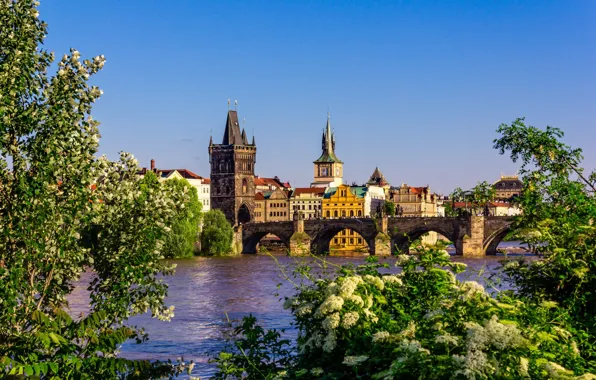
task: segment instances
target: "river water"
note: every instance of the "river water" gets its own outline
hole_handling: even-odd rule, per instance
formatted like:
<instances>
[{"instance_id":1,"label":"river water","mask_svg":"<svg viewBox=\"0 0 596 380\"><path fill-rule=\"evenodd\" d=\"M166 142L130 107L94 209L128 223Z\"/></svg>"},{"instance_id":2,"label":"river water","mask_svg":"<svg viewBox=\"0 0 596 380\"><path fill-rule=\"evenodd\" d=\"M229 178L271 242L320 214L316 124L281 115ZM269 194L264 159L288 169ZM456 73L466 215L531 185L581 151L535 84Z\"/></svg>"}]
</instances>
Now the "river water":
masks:
<instances>
[{"instance_id":1,"label":"river water","mask_svg":"<svg viewBox=\"0 0 596 380\"><path fill-rule=\"evenodd\" d=\"M293 294L293 286L283 279L279 265L283 266L302 261L317 261L311 258L295 258L279 254L273 258L267 255L242 255L234 257L196 258L184 260L171 260L178 265L175 275L168 277L169 288L168 305L175 305L175 317L169 322L162 322L145 315L133 318L130 323L145 327L149 335L149 342L138 345L133 342L124 344L121 349L121 356L133 359L175 359L180 357L196 362L192 375L207 378L213 374L215 367L207 361L225 346L224 335L229 321L240 321L244 315L253 314L265 328L286 329L288 337L295 337L296 331L291 324L292 320L289 312L283 308L279 299ZM481 258L471 258L453 257L454 260L468 264L468 271L462 275L475 278L478 271L492 271L504 256L489 256ZM69 299L72 315L86 312L89 300L84 285L90 279L88 274L81 281ZM332 264L364 263L366 257L362 255L326 257ZM390 257L378 261L394 264L395 259ZM517 244L510 242L502 246L511 246Z\"/></svg>"}]
</instances>

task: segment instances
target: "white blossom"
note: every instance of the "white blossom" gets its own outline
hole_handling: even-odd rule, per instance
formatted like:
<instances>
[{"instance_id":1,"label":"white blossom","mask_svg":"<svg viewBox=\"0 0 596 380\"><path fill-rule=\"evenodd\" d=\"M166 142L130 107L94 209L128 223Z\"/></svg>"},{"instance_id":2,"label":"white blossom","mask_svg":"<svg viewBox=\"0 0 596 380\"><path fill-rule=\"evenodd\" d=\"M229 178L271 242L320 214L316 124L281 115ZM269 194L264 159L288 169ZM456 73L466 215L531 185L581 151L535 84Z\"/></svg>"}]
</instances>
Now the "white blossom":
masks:
<instances>
[{"instance_id":1,"label":"white blossom","mask_svg":"<svg viewBox=\"0 0 596 380\"><path fill-rule=\"evenodd\" d=\"M385 284L392 284L403 285L403 284L402 280L398 277L394 275L385 275L387 276L383 276L382 279Z\"/></svg>"},{"instance_id":2,"label":"white blossom","mask_svg":"<svg viewBox=\"0 0 596 380\"><path fill-rule=\"evenodd\" d=\"M391 334L389 332L385 331L380 331L376 333L374 333L372 338L372 342L383 342L389 340L389 339L391 336Z\"/></svg>"},{"instance_id":3,"label":"white blossom","mask_svg":"<svg viewBox=\"0 0 596 380\"><path fill-rule=\"evenodd\" d=\"M457 346L459 342L459 338L448 333L443 333L445 334L437 335L435 338L435 342L444 344L449 345Z\"/></svg>"},{"instance_id":4,"label":"white blossom","mask_svg":"<svg viewBox=\"0 0 596 380\"><path fill-rule=\"evenodd\" d=\"M339 313L335 312L335 313L330 314L324 319L322 323L322 327L326 330L331 330L336 329L339 325L340 321L340 317Z\"/></svg>"},{"instance_id":5,"label":"white blossom","mask_svg":"<svg viewBox=\"0 0 596 380\"><path fill-rule=\"evenodd\" d=\"M368 356L346 356L344 359L343 364L350 366L356 366L368 360Z\"/></svg>"},{"instance_id":6,"label":"white blossom","mask_svg":"<svg viewBox=\"0 0 596 380\"><path fill-rule=\"evenodd\" d=\"M348 312L343 315L341 324L343 328L348 329L355 325L359 318L359 314L356 312L351 311L353 312Z\"/></svg>"}]
</instances>

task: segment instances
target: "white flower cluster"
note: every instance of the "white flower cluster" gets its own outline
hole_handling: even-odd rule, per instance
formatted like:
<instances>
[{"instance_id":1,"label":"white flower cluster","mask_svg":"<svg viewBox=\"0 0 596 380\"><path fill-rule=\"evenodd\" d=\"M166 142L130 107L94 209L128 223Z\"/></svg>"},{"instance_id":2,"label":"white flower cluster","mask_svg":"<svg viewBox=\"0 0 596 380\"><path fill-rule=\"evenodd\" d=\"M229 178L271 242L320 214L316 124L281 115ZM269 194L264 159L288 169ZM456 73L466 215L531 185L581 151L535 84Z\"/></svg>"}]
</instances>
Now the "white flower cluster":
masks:
<instances>
[{"instance_id":1,"label":"white flower cluster","mask_svg":"<svg viewBox=\"0 0 596 380\"><path fill-rule=\"evenodd\" d=\"M382 277L382 281L386 284L392 284L403 285L402 279L397 276L393 275L386 275Z\"/></svg>"},{"instance_id":2,"label":"white flower cluster","mask_svg":"<svg viewBox=\"0 0 596 380\"><path fill-rule=\"evenodd\" d=\"M335 313L330 314L324 319L322 323L322 327L326 330L331 330L335 329L339 326L341 318L339 313L335 311Z\"/></svg>"},{"instance_id":3,"label":"white flower cluster","mask_svg":"<svg viewBox=\"0 0 596 380\"><path fill-rule=\"evenodd\" d=\"M405 254L399 254L401 255L397 255L396 262L396 266L402 266L406 264L411 260L413 259L413 257L409 255Z\"/></svg>"},{"instance_id":4,"label":"white flower cluster","mask_svg":"<svg viewBox=\"0 0 596 380\"><path fill-rule=\"evenodd\" d=\"M368 356L346 356L344 359L343 364L350 366L356 366L368 360Z\"/></svg>"},{"instance_id":5,"label":"white flower cluster","mask_svg":"<svg viewBox=\"0 0 596 380\"><path fill-rule=\"evenodd\" d=\"M318 308L314 315L317 317L321 317L333 312L338 311L342 309L344 303L344 299L338 296L334 295L329 295L325 300Z\"/></svg>"},{"instance_id":6,"label":"white flower cluster","mask_svg":"<svg viewBox=\"0 0 596 380\"><path fill-rule=\"evenodd\" d=\"M385 342L391 339L391 335L389 332L385 331L380 331L373 334L372 342L374 343L379 342Z\"/></svg>"},{"instance_id":7,"label":"white flower cluster","mask_svg":"<svg viewBox=\"0 0 596 380\"><path fill-rule=\"evenodd\" d=\"M477 296L486 297L488 296L485 289L482 285L475 281L466 281L461 284L460 288L464 293L463 295L464 299L469 299L473 298Z\"/></svg>"},{"instance_id":8,"label":"white flower cluster","mask_svg":"<svg viewBox=\"0 0 596 380\"><path fill-rule=\"evenodd\" d=\"M448 333L442 333L444 334L437 335L435 338L435 342L437 343L449 345L457 346L459 342L459 338Z\"/></svg>"},{"instance_id":9,"label":"white flower cluster","mask_svg":"<svg viewBox=\"0 0 596 380\"><path fill-rule=\"evenodd\" d=\"M343 328L348 329L354 326L355 325L359 318L359 314L356 312L351 311L353 312L348 312L343 315L341 324Z\"/></svg>"},{"instance_id":10,"label":"white flower cluster","mask_svg":"<svg viewBox=\"0 0 596 380\"><path fill-rule=\"evenodd\" d=\"M364 278L365 281L370 284L376 287L380 290L383 290L384 288L384 284L380 277L369 275L365 275Z\"/></svg>"}]
</instances>

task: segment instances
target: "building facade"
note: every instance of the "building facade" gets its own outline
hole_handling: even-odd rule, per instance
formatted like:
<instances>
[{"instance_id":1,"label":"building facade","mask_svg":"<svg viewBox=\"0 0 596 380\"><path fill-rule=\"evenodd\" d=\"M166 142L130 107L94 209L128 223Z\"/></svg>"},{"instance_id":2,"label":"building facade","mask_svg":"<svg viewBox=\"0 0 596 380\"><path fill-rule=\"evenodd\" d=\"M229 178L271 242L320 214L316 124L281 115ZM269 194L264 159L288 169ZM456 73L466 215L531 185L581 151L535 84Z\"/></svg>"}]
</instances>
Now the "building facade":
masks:
<instances>
[{"instance_id":1,"label":"building facade","mask_svg":"<svg viewBox=\"0 0 596 380\"><path fill-rule=\"evenodd\" d=\"M326 129L322 137L322 154L318 159L314 161L314 182L311 183L311 187L336 187L343 184L343 162L339 160L335 153L335 138L330 125L330 119L328 114Z\"/></svg>"},{"instance_id":2,"label":"building facade","mask_svg":"<svg viewBox=\"0 0 596 380\"><path fill-rule=\"evenodd\" d=\"M403 216L433 217L438 215L437 206L437 196L431 192L429 186L421 187L413 187L403 184L402 186L390 189L391 199L396 205L396 210L399 210L398 215Z\"/></svg>"},{"instance_id":3,"label":"building facade","mask_svg":"<svg viewBox=\"0 0 596 380\"><path fill-rule=\"evenodd\" d=\"M221 210L232 225L237 225L250 222L254 219L255 201L255 190L254 173L257 149L253 135L252 143L248 142L245 130L240 131L237 112L229 109L227 117L222 144L215 144L210 139L209 150L211 169L211 208Z\"/></svg>"},{"instance_id":4,"label":"building facade","mask_svg":"<svg viewBox=\"0 0 596 380\"><path fill-rule=\"evenodd\" d=\"M357 186L339 185L341 186L328 188L323 197L322 204L323 218L339 218L364 217L365 200L365 196L367 192L367 188L363 186ZM366 251L369 247L359 234L350 229L346 229L339 232L330 242L330 248L331 252L338 251Z\"/></svg>"},{"instance_id":5,"label":"building facade","mask_svg":"<svg viewBox=\"0 0 596 380\"><path fill-rule=\"evenodd\" d=\"M501 175L500 179L493 184L496 199L501 200L509 200L520 195L522 190L523 184L519 179L517 175L511 176L507 176Z\"/></svg>"},{"instance_id":6,"label":"building facade","mask_svg":"<svg viewBox=\"0 0 596 380\"><path fill-rule=\"evenodd\" d=\"M305 219L314 219L322 215L322 200L326 189L319 187L312 187L310 188L297 188L292 191L290 198L290 210L292 214L296 211L300 211Z\"/></svg>"},{"instance_id":7,"label":"building facade","mask_svg":"<svg viewBox=\"0 0 596 380\"><path fill-rule=\"evenodd\" d=\"M188 181L190 185L191 185L197 189L198 198L202 205L202 211L205 212L210 210L211 203L210 198L210 179L202 177L187 169L157 169L156 164L154 159L152 159L150 168L142 168L138 174L144 176L148 171L152 171L158 175L159 180L167 180L176 178L179 179L184 179Z\"/></svg>"}]
</instances>

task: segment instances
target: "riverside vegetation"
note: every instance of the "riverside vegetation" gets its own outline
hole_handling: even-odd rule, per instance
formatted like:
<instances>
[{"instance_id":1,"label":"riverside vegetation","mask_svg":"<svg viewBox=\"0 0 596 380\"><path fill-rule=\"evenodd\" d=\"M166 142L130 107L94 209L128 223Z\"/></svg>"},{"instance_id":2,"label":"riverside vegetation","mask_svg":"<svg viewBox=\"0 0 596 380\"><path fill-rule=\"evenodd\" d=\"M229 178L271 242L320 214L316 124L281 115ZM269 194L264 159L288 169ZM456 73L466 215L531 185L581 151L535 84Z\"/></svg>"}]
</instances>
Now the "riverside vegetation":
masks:
<instances>
[{"instance_id":1,"label":"riverside vegetation","mask_svg":"<svg viewBox=\"0 0 596 380\"><path fill-rule=\"evenodd\" d=\"M250 315L237 327L231 347L214 358L220 379L260 378L269 379L355 379L596 379L596 259L595 255L596 239L596 172L586 174L581 167L582 153L562 143L563 131L549 126L544 130L525 125L524 119L517 119L510 125L503 124L497 130L500 136L493 144L501 154L509 153L514 162L520 162L524 186L521 196L515 200L524 213L515 219L513 228L539 255L539 260L504 260L489 290L476 281L459 281L455 276L466 269L464 264L453 262L445 251L437 247L419 247L423 252L419 256L397 255L398 274L388 274L388 264L377 264L373 257L367 265L338 267L331 273L321 273L308 266L300 266L286 279L295 286L295 296L286 299L284 306L292 313L299 335L295 342L282 339L279 331L262 329ZM477 188L481 205L492 196L481 183Z\"/></svg>"},{"instance_id":2,"label":"riverside vegetation","mask_svg":"<svg viewBox=\"0 0 596 380\"><path fill-rule=\"evenodd\" d=\"M175 270L163 260L163 246L191 196L187 186L170 186L158 181L143 189L144 182L137 177L138 164L131 154L123 153L117 162L96 156L99 138L98 123L91 116L91 106L101 95L99 88L89 85L89 79L105 65L104 56L84 60L75 48L58 61L55 76L47 74L55 57L41 47L48 26L39 19L36 2L0 0L0 217L0 369L2 377L97 379L172 377L192 368L192 363L129 360L117 357L119 345L130 338L142 343L148 338L142 328L128 324L129 317L147 312L165 321L173 316L173 306L166 306L167 283L162 278ZM386 266L373 262L357 267L339 267L330 275L318 275L310 267L301 267L287 280L295 283L296 295L286 300L300 333L296 342L284 340L279 332L265 330L250 316L236 330L235 347L214 359L219 369L218 378L351 378L498 379L523 378L594 379L596 370L595 269L596 226L595 173L586 174L581 168L581 151L562 144L562 131L548 126L545 131L525 125L522 118L509 125L501 125L495 148L521 163L524 188L518 202L523 211L515 224L542 257L537 261L514 260L503 263L501 276L514 290L496 286L488 291L477 282L460 281L454 276L466 268L461 264L452 262L442 249L430 248L417 257L397 255L398 274L388 274ZM91 269L90 313L76 320L67 314L67 299L81 273Z\"/></svg>"}]
</instances>

